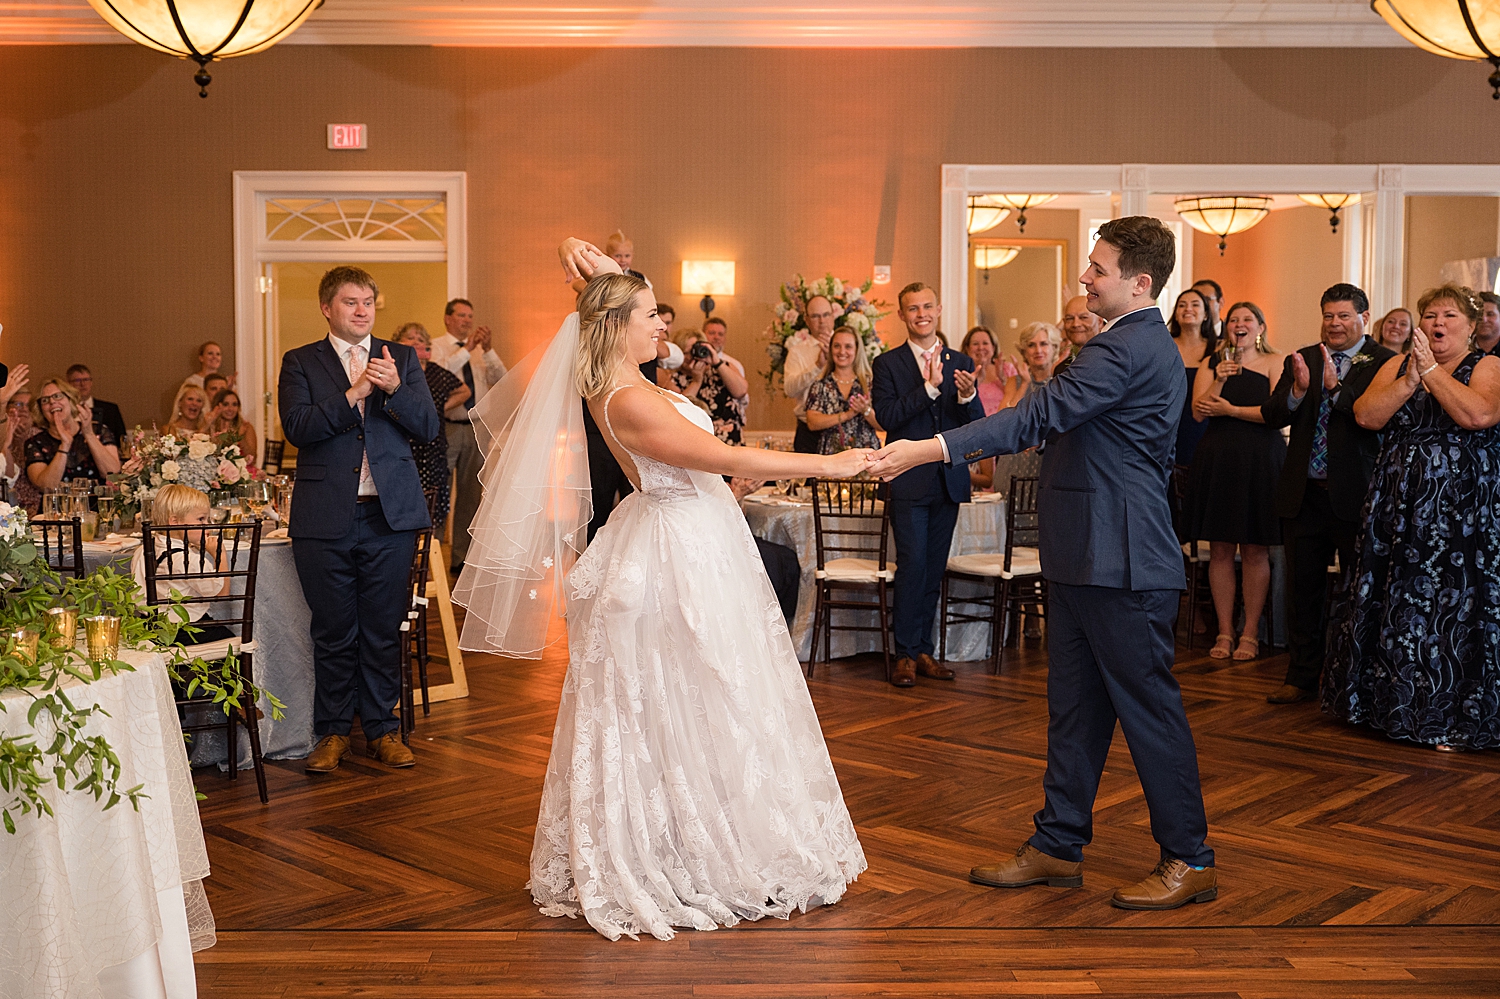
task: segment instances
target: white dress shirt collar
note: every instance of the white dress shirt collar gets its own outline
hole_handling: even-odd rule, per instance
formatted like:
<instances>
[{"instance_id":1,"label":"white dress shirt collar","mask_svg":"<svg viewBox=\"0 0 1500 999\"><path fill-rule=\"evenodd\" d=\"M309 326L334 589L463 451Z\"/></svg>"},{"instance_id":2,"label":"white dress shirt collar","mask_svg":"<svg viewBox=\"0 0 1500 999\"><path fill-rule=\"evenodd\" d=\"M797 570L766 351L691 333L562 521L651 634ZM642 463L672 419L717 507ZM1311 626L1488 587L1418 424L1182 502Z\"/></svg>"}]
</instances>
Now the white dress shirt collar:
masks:
<instances>
[{"instance_id":1,"label":"white dress shirt collar","mask_svg":"<svg viewBox=\"0 0 1500 999\"><path fill-rule=\"evenodd\" d=\"M935 336L930 347L925 349L917 345L912 339L908 338L907 344L913 353L920 367L927 350L935 349L941 351L943 347L943 341Z\"/></svg>"},{"instance_id":2,"label":"white dress shirt collar","mask_svg":"<svg viewBox=\"0 0 1500 999\"><path fill-rule=\"evenodd\" d=\"M349 353L355 345L363 348L365 361L369 362L372 337L369 333L358 343L352 344L330 333L328 339L336 351L340 361L347 371L349 364Z\"/></svg>"}]
</instances>

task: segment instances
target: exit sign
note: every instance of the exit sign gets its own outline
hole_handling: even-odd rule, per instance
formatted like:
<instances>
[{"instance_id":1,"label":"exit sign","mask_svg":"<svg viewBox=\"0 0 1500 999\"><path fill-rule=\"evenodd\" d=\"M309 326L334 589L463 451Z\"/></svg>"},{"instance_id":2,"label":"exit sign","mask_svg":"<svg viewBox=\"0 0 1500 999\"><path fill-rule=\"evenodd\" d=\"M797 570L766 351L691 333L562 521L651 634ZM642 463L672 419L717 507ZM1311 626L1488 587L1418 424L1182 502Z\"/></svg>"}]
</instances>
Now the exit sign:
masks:
<instances>
[{"instance_id":1,"label":"exit sign","mask_svg":"<svg viewBox=\"0 0 1500 999\"><path fill-rule=\"evenodd\" d=\"M327 147L332 150L362 150L367 148L368 131L366 124L327 124Z\"/></svg>"}]
</instances>

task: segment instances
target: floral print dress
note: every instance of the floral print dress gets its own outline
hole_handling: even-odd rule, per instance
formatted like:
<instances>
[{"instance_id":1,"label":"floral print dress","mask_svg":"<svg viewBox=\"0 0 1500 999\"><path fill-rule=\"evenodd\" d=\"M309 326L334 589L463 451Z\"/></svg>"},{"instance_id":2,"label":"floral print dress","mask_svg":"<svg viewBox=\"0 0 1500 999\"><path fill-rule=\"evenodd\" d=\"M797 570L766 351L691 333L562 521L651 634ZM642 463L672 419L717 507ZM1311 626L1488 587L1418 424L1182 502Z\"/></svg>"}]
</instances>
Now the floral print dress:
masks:
<instances>
[{"instance_id":1,"label":"floral print dress","mask_svg":"<svg viewBox=\"0 0 1500 999\"><path fill-rule=\"evenodd\" d=\"M854 448L881 448L875 428L861 416L819 431L819 454L833 454ZM849 398L857 395L868 397L856 383L851 389L849 397L842 395L832 372L809 387L807 399L807 411L835 415L851 410Z\"/></svg>"}]
</instances>

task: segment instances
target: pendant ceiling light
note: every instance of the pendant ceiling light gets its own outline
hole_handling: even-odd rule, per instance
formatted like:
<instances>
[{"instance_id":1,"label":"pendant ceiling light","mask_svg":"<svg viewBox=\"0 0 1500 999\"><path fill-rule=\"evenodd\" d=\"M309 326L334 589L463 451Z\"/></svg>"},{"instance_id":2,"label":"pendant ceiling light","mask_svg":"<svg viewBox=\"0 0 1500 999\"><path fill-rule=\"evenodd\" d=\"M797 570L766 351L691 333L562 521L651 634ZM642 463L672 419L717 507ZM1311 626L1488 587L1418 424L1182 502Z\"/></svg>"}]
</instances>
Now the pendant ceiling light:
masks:
<instances>
[{"instance_id":1,"label":"pendant ceiling light","mask_svg":"<svg viewBox=\"0 0 1500 999\"><path fill-rule=\"evenodd\" d=\"M1273 198L1261 196L1229 196L1182 197L1174 202L1175 210L1196 230L1219 237L1218 247L1222 257L1227 246L1225 237L1246 230L1261 222L1269 213Z\"/></svg>"},{"instance_id":2,"label":"pendant ceiling light","mask_svg":"<svg viewBox=\"0 0 1500 999\"><path fill-rule=\"evenodd\" d=\"M1001 204L1018 211L1018 223L1019 231L1024 233L1026 222L1026 210L1052 202L1058 198L1058 194L1002 194L992 196Z\"/></svg>"},{"instance_id":3,"label":"pendant ceiling light","mask_svg":"<svg viewBox=\"0 0 1500 999\"><path fill-rule=\"evenodd\" d=\"M1488 60L1494 69L1488 80L1494 91L1491 97L1500 101L1500 5L1490 0L1372 0L1371 8L1405 38L1419 47L1445 57L1469 61Z\"/></svg>"},{"instance_id":4,"label":"pendant ceiling light","mask_svg":"<svg viewBox=\"0 0 1500 999\"><path fill-rule=\"evenodd\" d=\"M983 272L984 281L988 283L990 271L1005 266L1014 260L1022 247L1010 245L997 245L987 244L975 246L973 255L975 267Z\"/></svg>"},{"instance_id":5,"label":"pendant ceiling light","mask_svg":"<svg viewBox=\"0 0 1500 999\"><path fill-rule=\"evenodd\" d=\"M199 68L193 79L205 99L212 78L207 69L209 62L263 51L291 34L323 0L89 0L90 4L111 26L138 44L196 62Z\"/></svg>"},{"instance_id":6,"label":"pendant ceiling light","mask_svg":"<svg viewBox=\"0 0 1500 999\"><path fill-rule=\"evenodd\" d=\"M1360 204L1361 195L1357 193L1346 194L1298 194L1298 199L1311 206L1325 208L1331 212L1329 223L1334 234L1337 234L1340 221L1340 210L1344 207Z\"/></svg>"},{"instance_id":7,"label":"pendant ceiling light","mask_svg":"<svg viewBox=\"0 0 1500 999\"><path fill-rule=\"evenodd\" d=\"M993 195L971 195L968 199L966 226L967 231L970 235L986 231L996 226L1010 214L1010 210Z\"/></svg>"}]
</instances>

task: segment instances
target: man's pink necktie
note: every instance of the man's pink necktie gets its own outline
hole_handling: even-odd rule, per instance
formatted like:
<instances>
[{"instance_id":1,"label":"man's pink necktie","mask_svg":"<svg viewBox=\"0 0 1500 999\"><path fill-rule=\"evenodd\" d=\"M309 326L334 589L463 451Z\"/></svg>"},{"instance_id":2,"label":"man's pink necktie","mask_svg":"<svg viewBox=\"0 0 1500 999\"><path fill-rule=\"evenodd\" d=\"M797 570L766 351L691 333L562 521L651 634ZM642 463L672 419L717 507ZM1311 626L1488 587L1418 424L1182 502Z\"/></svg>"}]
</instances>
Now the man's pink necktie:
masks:
<instances>
[{"instance_id":1,"label":"man's pink necktie","mask_svg":"<svg viewBox=\"0 0 1500 999\"><path fill-rule=\"evenodd\" d=\"M365 348L357 345L351 348L350 352L349 375L351 383L356 382L366 368ZM360 487L373 481L367 451L362 453L362 463L360 471ZM355 404L363 421L365 414L365 400L361 399Z\"/></svg>"}]
</instances>

